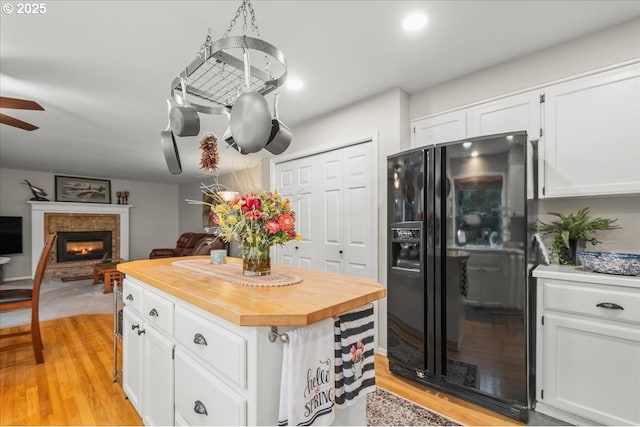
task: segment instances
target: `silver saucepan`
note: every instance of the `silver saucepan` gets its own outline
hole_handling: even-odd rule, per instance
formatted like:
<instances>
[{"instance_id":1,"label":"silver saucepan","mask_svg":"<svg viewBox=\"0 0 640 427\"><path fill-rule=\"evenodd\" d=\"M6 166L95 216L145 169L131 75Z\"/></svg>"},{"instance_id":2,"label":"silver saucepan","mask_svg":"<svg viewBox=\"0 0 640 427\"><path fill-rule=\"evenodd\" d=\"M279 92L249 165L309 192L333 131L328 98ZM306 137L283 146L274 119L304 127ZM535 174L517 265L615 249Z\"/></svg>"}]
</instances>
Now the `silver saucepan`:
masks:
<instances>
[{"instance_id":1,"label":"silver saucepan","mask_svg":"<svg viewBox=\"0 0 640 427\"><path fill-rule=\"evenodd\" d=\"M186 98L186 81L181 76L182 100L182 105L171 108L170 113L171 130L177 135L181 137L190 136L196 136L200 131L200 123L199 116L195 108L188 104Z\"/></svg>"},{"instance_id":2,"label":"silver saucepan","mask_svg":"<svg viewBox=\"0 0 640 427\"><path fill-rule=\"evenodd\" d=\"M274 97L274 117L272 121L271 133L265 149L275 155L282 154L287 149L291 142L292 138L292 134L289 128L280 121L278 115L278 107L279 95L277 92Z\"/></svg>"},{"instance_id":3,"label":"silver saucepan","mask_svg":"<svg viewBox=\"0 0 640 427\"><path fill-rule=\"evenodd\" d=\"M171 101L167 99L167 103L169 112L169 123L166 129L161 132L161 145L167 166L171 174L180 174L182 171L179 153L173 131L171 129Z\"/></svg>"}]
</instances>

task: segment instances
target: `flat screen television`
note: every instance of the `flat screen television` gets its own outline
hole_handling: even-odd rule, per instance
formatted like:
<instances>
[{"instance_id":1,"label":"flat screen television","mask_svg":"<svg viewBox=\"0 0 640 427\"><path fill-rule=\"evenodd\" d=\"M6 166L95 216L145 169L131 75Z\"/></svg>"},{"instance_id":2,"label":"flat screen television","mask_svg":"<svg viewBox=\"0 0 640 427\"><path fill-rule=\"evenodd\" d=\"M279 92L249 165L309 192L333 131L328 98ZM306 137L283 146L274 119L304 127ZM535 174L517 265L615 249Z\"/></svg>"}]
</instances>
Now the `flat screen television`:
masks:
<instances>
[{"instance_id":1,"label":"flat screen television","mask_svg":"<svg viewBox=\"0 0 640 427\"><path fill-rule=\"evenodd\" d=\"M23 253L23 246L22 242L23 238L22 225L22 217L18 216L0 216L0 255L19 254Z\"/></svg>"}]
</instances>

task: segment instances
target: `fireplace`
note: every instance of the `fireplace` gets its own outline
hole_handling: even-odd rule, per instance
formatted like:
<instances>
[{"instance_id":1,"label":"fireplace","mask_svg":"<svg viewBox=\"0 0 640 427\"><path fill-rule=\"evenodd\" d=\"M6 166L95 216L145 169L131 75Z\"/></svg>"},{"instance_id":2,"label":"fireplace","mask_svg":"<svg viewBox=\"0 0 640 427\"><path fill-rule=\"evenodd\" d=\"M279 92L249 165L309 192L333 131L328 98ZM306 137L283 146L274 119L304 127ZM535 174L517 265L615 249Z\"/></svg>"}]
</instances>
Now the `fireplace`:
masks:
<instances>
[{"instance_id":1,"label":"fireplace","mask_svg":"<svg viewBox=\"0 0 640 427\"><path fill-rule=\"evenodd\" d=\"M100 259L104 257L111 257L112 249L112 235L111 231L94 231L84 232L58 232L57 246L56 251L58 263L65 262L80 261Z\"/></svg>"}]
</instances>

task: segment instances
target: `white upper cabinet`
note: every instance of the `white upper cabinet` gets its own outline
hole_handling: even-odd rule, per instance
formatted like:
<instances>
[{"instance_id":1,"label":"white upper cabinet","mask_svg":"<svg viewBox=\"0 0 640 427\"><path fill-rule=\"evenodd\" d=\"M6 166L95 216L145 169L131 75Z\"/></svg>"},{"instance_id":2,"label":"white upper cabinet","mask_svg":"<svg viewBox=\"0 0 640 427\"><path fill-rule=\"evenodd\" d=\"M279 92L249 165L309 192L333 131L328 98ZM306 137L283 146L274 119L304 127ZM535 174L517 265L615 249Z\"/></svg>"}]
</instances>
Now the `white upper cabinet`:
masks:
<instances>
[{"instance_id":1,"label":"white upper cabinet","mask_svg":"<svg viewBox=\"0 0 640 427\"><path fill-rule=\"evenodd\" d=\"M412 122L412 137L411 148L419 147L466 138L466 110L459 110L430 117L418 120Z\"/></svg>"},{"instance_id":2,"label":"white upper cabinet","mask_svg":"<svg viewBox=\"0 0 640 427\"><path fill-rule=\"evenodd\" d=\"M556 197L640 193L640 64L637 63L550 86L545 89L543 154L544 160L544 197Z\"/></svg>"},{"instance_id":3,"label":"white upper cabinet","mask_svg":"<svg viewBox=\"0 0 640 427\"><path fill-rule=\"evenodd\" d=\"M527 130L528 139L537 139L540 132L540 91L532 91L503 98L478 105L469 109L467 115L467 137L471 137Z\"/></svg>"}]
</instances>

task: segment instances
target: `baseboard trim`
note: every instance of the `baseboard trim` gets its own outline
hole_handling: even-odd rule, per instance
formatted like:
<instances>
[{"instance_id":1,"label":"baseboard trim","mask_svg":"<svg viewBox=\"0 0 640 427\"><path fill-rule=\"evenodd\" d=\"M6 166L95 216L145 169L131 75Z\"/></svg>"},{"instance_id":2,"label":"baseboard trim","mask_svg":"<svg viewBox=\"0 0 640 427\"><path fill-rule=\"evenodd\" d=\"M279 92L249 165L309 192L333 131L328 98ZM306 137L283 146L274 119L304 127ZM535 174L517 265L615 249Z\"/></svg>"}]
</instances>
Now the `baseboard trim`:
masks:
<instances>
[{"instance_id":1,"label":"baseboard trim","mask_svg":"<svg viewBox=\"0 0 640 427\"><path fill-rule=\"evenodd\" d=\"M3 281L5 282L22 280L31 279L33 278L30 276L19 276L21 277L16 277L4 278Z\"/></svg>"}]
</instances>

